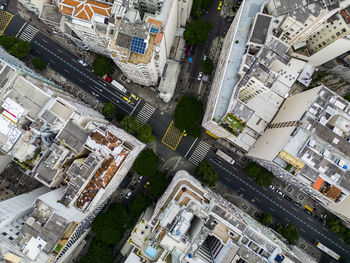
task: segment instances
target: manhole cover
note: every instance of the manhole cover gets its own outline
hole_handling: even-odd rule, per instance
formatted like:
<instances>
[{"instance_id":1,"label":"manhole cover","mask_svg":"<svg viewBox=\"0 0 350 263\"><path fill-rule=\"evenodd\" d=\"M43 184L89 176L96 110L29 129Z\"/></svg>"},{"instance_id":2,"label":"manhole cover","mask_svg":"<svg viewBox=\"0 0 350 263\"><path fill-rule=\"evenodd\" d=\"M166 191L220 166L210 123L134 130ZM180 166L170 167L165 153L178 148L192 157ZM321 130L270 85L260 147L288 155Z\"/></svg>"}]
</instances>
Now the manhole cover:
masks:
<instances>
[{"instance_id":1,"label":"manhole cover","mask_svg":"<svg viewBox=\"0 0 350 263\"><path fill-rule=\"evenodd\" d=\"M254 213L255 218L256 217L259 217L259 214L258 213Z\"/></svg>"},{"instance_id":2,"label":"manhole cover","mask_svg":"<svg viewBox=\"0 0 350 263\"><path fill-rule=\"evenodd\" d=\"M305 249L305 245L304 244L300 244L300 248L303 249Z\"/></svg>"},{"instance_id":3,"label":"manhole cover","mask_svg":"<svg viewBox=\"0 0 350 263\"><path fill-rule=\"evenodd\" d=\"M289 193L293 191L293 188L292 187L288 187L287 190Z\"/></svg>"},{"instance_id":4,"label":"manhole cover","mask_svg":"<svg viewBox=\"0 0 350 263\"><path fill-rule=\"evenodd\" d=\"M242 204L242 207L245 211L248 207L248 206L244 204L243 206Z\"/></svg>"},{"instance_id":5,"label":"manhole cover","mask_svg":"<svg viewBox=\"0 0 350 263\"><path fill-rule=\"evenodd\" d=\"M304 196L303 195L299 195L298 199L299 198L301 200L305 199L304 198Z\"/></svg>"}]
</instances>

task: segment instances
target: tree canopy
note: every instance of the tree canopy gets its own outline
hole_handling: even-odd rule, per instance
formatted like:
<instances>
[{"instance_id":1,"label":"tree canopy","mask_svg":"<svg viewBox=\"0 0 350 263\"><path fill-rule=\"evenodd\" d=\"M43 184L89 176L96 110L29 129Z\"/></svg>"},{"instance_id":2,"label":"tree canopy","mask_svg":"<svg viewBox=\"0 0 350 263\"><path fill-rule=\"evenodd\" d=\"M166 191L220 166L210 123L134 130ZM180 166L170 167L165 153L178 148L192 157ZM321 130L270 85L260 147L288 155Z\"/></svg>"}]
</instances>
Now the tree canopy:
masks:
<instances>
[{"instance_id":1,"label":"tree canopy","mask_svg":"<svg viewBox=\"0 0 350 263\"><path fill-rule=\"evenodd\" d=\"M249 162L246 166L244 170L245 170L245 172L256 180L257 184L263 187L268 187L272 182L273 177L274 179L274 175L266 169L254 162Z\"/></svg>"},{"instance_id":2,"label":"tree canopy","mask_svg":"<svg viewBox=\"0 0 350 263\"><path fill-rule=\"evenodd\" d=\"M126 115L121 122L121 124L126 131L132 134L138 138L141 142L148 143L154 141L155 137L152 132L152 126L149 124L145 124L143 127L141 123L136 117L133 117L129 115Z\"/></svg>"},{"instance_id":3,"label":"tree canopy","mask_svg":"<svg viewBox=\"0 0 350 263\"><path fill-rule=\"evenodd\" d=\"M299 235L297 227L294 225L290 224L286 226L285 226L282 224L278 224L276 228L277 232L281 234L283 237L287 239L290 244L295 245L296 241L299 239Z\"/></svg>"},{"instance_id":4,"label":"tree canopy","mask_svg":"<svg viewBox=\"0 0 350 263\"><path fill-rule=\"evenodd\" d=\"M263 168L261 166L254 162L250 162L246 165L245 169L244 169L247 174L255 178L262 172Z\"/></svg>"},{"instance_id":5,"label":"tree canopy","mask_svg":"<svg viewBox=\"0 0 350 263\"><path fill-rule=\"evenodd\" d=\"M94 72L96 75L101 77L105 75L106 74L111 74L113 71L113 63L111 59L103 55L99 54L97 54L94 59L93 63L92 64Z\"/></svg>"},{"instance_id":6,"label":"tree canopy","mask_svg":"<svg viewBox=\"0 0 350 263\"><path fill-rule=\"evenodd\" d=\"M20 59L23 58L29 54L31 48L29 42L20 39L13 36L9 36L3 35L1 36L0 37L0 45L4 47L7 51L7 52L15 57Z\"/></svg>"},{"instance_id":7,"label":"tree canopy","mask_svg":"<svg viewBox=\"0 0 350 263\"><path fill-rule=\"evenodd\" d=\"M207 39L208 37L209 32L212 28L213 27L211 23L203 20L196 20L198 21L193 21L189 23L186 25L186 29L184 33L184 37L186 41L187 45L203 45Z\"/></svg>"},{"instance_id":8,"label":"tree canopy","mask_svg":"<svg viewBox=\"0 0 350 263\"><path fill-rule=\"evenodd\" d=\"M218 179L218 174L216 170L215 170L210 162L204 161L202 162L200 162L196 169L194 173L195 175L196 176L200 178L202 182L210 186L215 186L216 183Z\"/></svg>"},{"instance_id":9,"label":"tree canopy","mask_svg":"<svg viewBox=\"0 0 350 263\"><path fill-rule=\"evenodd\" d=\"M111 120L114 115L116 112L116 106L114 104L110 102L105 102L103 106L101 111L103 116L107 119Z\"/></svg>"},{"instance_id":10,"label":"tree canopy","mask_svg":"<svg viewBox=\"0 0 350 263\"><path fill-rule=\"evenodd\" d=\"M203 106L201 101L195 97L186 95L182 96L177 104L174 115L175 125L180 131L186 130L187 134L198 138L201 134L201 128L200 124L203 114Z\"/></svg>"},{"instance_id":11,"label":"tree canopy","mask_svg":"<svg viewBox=\"0 0 350 263\"><path fill-rule=\"evenodd\" d=\"M260 213L259 220L260 220L262 224L266 225L270 225L272 222L272 215L269 213L262 213L261 215Z\"/></svg>"},{"instance_id":12,"label":"tree canopy","mask_svg":"<svg viewBox=\"0 0 350 263\"><path fill-rule=\"evenodd\" d=\"M152 150L148 149L145 149L147 150L142 151L138 157L136 159L134 163L133 168L139 175L144 176L151 177L155 175L157 171L158 167L158 157Z\"/></svg>"},{"instance_id":13,"label":"tree canopy","mask_svg":"<svg viewBox=\"0 0 350 263\"><path fill-rule=\"evenodd\" d=\"M35 69L40 70L40 71L45 69L46 67L46 63L42 60L38 58L33 58L31 62Z\"/></svg>"},{"instance_id":14,"label":"tree canopy","mask_svg":"<svg viewBox=\"0 0 350 263\"><path fill-rule=\"evenodd\" d=\"M194 0L192 4L191 14L192 18L197 19L201 19L202 9L208 10L211 5L213 1L214 0Z\"/></svg>"},{"instance_id":15,"label":"tree canopy","mask_svg":"<svg viewBox=\"0 0 350 263\"><path fill-rule=\"evenodd\" d=\"M213 63L211 59L207 57L206 59L202 59L201 62L201 66L203 73L207 75L211 75L214 69L214 67Z\"/></svg>"},{"instance_id":16,"label":"tree canopy","mask_svg":"<svg viewBox=\"0 0 350 263\"><path fill-rule=\"evenodd\" d=\"M157 172L155 175L149 178L149 184L147 188L148 193L153 197L156 197L161 195L164 191L168 184L168 180L165 174L160 172Z\"/></svg>"}]
</instances>

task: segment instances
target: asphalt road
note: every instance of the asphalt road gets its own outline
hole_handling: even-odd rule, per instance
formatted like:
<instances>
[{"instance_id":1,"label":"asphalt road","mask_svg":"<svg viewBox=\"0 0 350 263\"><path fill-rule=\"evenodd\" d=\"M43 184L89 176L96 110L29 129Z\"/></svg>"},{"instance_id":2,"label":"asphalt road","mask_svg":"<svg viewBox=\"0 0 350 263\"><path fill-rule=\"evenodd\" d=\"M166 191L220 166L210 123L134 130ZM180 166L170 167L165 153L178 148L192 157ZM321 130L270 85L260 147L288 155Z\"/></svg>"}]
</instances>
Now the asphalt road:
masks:
<instances>
[{"instance_id":1,"label":"asphalt road","mask_svg":"<svg viewBox=\"0 0 350 263\"><path fill-rule=\"evenodd\" d=\"M240 191L244 196L244 198L256 205L261 209L264 209L272 214L274 218L286 224L292 223L298 226L300 236L312 243L316 239L341 255L341 262L350 262L350 247L346 245L334 234L322 226L317 220L303 212L301 209L297 209L284 199L280 197L275 193L260 187L248 176L244 172L239 166L232 166L228 164L221 165L213 163L219 174L219 180L223 182L233 191ZM94 74L89 67L84 67L77 62L77 57L42 33L38 32L31 42L32 49L31 53L47 62L51 68L55 70L67 79L91 94L97 94L99 99L103 102L110 101L116 104L118 110L126 114L133 113L134 117L144 105L143 101L133 101L132 104L126 102L122 99L123 95L112 86ZM172 119L171 116L163 114L157 109L153 114L149 121L153 128L157 140L161 140ZM200 140L195 141L191 136L183 137L176 151L179 154L188 158L193 151ZM25 21L16 15L11 21L8 27L5 31L5 34L16 36L21 29ZM209 160L215 156L215 152L211 151L207 154L206 159ZM217 11L214 3L208 15L213 11ZM198 62L203 54L196 53Z\"/></svg>"}]
</instances>

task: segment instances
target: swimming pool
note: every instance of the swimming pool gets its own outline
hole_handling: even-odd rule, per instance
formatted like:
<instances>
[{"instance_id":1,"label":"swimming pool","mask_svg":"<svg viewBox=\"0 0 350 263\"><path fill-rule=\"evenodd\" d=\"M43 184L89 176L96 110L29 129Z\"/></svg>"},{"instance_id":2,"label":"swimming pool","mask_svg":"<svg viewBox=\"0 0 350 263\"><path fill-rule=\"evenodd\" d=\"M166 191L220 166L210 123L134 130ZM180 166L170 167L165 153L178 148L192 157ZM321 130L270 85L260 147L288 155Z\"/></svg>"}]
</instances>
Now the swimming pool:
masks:
<instances>
[{"instance_id":1,"label":"swimming pool","mask_svg":"<svg viewBox=\"0 0 350 263\"><path fill-rule=\"evenodd\" d=\"M148 246L145 251L145 253L153 259L157 254L158 251L154 248L150 246Z\"/></svg>"}]
</instances>

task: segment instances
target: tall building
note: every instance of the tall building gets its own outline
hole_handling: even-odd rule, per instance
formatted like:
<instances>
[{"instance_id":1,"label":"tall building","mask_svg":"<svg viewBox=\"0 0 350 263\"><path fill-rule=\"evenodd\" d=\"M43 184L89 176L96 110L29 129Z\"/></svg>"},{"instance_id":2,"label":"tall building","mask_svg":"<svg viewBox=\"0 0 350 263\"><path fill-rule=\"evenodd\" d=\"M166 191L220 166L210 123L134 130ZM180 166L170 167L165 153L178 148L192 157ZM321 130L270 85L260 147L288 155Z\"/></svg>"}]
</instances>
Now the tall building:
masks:
<instances>
[{"instance_id":1,"label":"tall building","mask_svg":"<svg viewBox=\"0 0 350 263\"><path fill-rule=\"evenodd\" d=\"M350 50L349 29L349 0L339 1L308 1L298 0L294 1L282 0L258 1L248 0L243 2L225 38L215 73L202 125L208 132L224 143L228 143L244 152L248 152L270 123L289 94L290 89L297 80L306 86L310 83L312 73L318 65L322 64Z\"/></svg>"},{"instance_id":2,"label":"tall building","mask_svg":"<svg viewBox=\"0 0 350 263\"><path fill-rule=\"evenodd\" d=\"M350 222L350 214L345 205L349 203L350 183L349 179L350 151L350 104L345 100L324 86L321 86L290 97L282 104L281 108L263 134L249 151L248 155L269 169L288 183L295 186L317 200L343 218Z\"/></svg>"},{"instance_id":3,"label":"tall building","mask_svg":"<svg viewBox=\"0 0 350 263\"><path fill-rule=\"evenodd\" d=\"M147 0L135 0L125 3L121 0L117 0L112 3L105 1L83 0L58 0L58 10L64 17L61 26L61 30L76 42L84 44L92 51L110 56L117 65L129 79L136 83L148 86L154 86L158 84L168 59L171 58L171 49L174 44L174 38L182 36L186 22L190 14L192 4L191 0L178 1L166 0L151 1ZM181 67L178 62L177 67Z\"/></svg>"},{"instance_id":4,"label":"tall building","mask_svg":"<svg viewBox=\"0 0 350 263\"><path fill-rule=\"evenodd\" d=\"M0 119L0 149L2 156L9 155L25 169L27 173L43 184L44 188L32 192L27 195L8 199L0 204L7 216L1 215L0 226L3 234L0 238L0 256L4 257L13 253L23 262L67 262L74 255L74 250L82 241L95 217L103 208L128 172L137 156L145 145L124 131L108 123L101 114L62 91L27 74L21 69L17 70L16 59L10 56L0 55L12 61L12 65L0 59L0 74L2 79L0 93L1 112ZM20 202L24 197L26 202Z\"/></svg>"},{"instance_id":5,"label":"tall building","mask_svg":"<svg viewBox=\"0 0 350 263\"><path fill-rule=\"evenodd\" d=\"M191 176L184 170L177 172L170 184L155 206L148 208L134 228L128 240L122 248L121 253L128 258L123 262L129 263L148 262L200 262L204 263L221 262L243 262L280 262L312 262L312 259L297 250L292 253L287 246L268 229L260 224L238 208L210 190L203 187L201 183Z\"/></svg>"}]
</instances>

